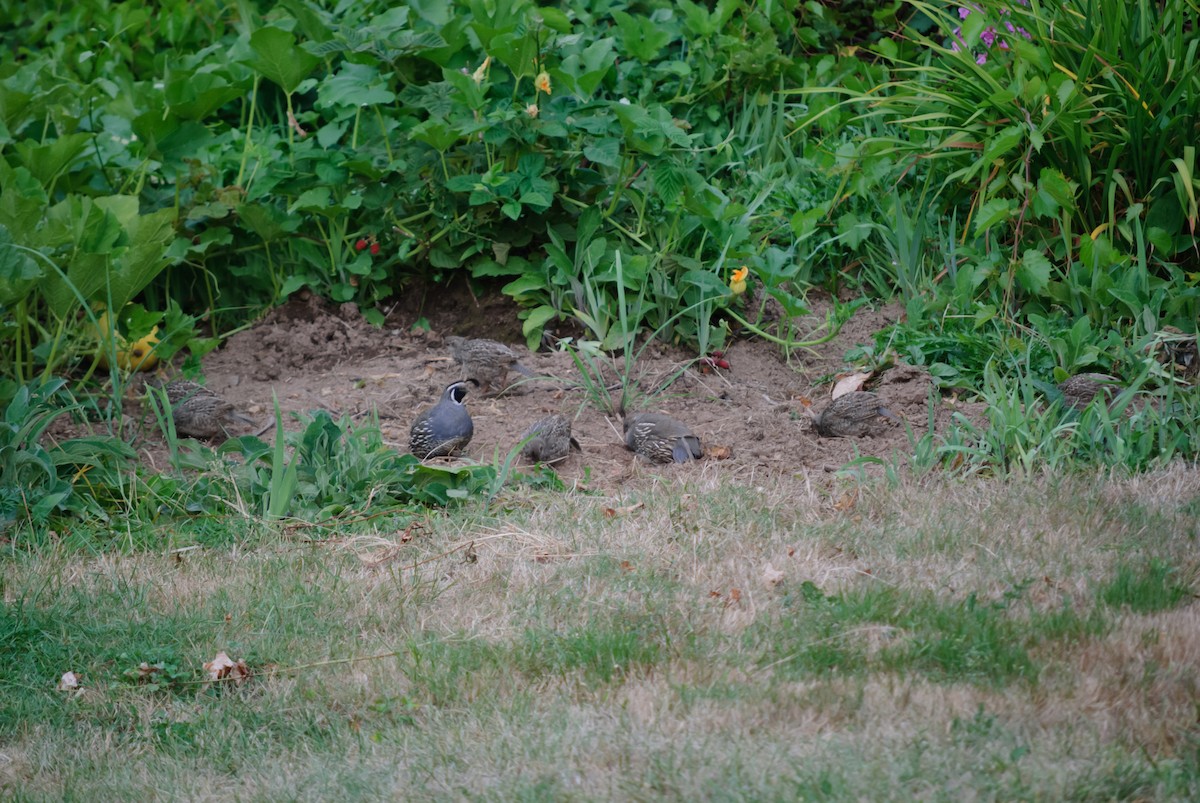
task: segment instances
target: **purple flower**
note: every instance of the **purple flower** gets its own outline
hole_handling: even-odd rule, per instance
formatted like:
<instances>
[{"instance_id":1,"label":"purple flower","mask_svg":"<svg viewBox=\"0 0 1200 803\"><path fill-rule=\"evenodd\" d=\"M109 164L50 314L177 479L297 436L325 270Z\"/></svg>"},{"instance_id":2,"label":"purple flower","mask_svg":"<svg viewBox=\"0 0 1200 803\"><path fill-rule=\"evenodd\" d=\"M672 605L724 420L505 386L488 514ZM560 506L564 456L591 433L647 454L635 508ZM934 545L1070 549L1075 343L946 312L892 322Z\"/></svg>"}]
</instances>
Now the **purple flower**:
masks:
<instances>
[{"instance_id":1,"label":"purple flower","mask_svg":"<svg viewBox=\"0 0 1200 803\"><path fill-rule=\"evenodd\" d=\"M994 44L996 37L996 30L994 26L989 26L980 34L980 38L989 49Z\"/></svg>"},{"instance_id":2,"label":"purple flower","mask_svg":"<svg viewBox=\"0 0 1200 803\"><path fill-rule=\"evenodd\" d=\"M984 65L987 61L987 57L986 53L981 52L976 56L975 63L978 65Z\"/></svg>"}]
</instances>

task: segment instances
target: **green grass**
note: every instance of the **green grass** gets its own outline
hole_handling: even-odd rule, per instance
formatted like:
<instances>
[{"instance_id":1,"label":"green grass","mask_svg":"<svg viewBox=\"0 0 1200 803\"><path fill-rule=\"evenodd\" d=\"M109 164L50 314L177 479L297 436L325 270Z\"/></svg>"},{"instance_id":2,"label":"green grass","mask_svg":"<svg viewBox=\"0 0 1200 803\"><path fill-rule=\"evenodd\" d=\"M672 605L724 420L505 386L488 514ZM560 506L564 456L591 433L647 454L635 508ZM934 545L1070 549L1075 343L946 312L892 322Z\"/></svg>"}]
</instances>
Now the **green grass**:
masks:
<instances>
[{"instance_id":1,"label":"green grass","mask_svg":"<svg viewBox=\"0 0 1200 803\"><path fill-rule=\"evenodd\" d=\"M853 510L835 510L837 490L788 479L764 481L754 489L695 480L615 499L525 491L495 508L472 503L430 519L420 537L401 542L399 524L381 519L317 540L265 527L244 527L228 540L206 535L219 519L196 519L176 534L106 541L98 534L9 549L0 559L0 661L0 794L22 800L131 797L283 799L910 799L944 788L996 799L1185 798L1200 792L1193 667L1200 640L1194 593L1194 522L1186 513L1200 489L1200 475L1182 467L1130 479L1063 477L1019 481L926 479L861 484ZM202 665L221 651L246 662L255 674L241 686L206 683ZM81 678L77 693L54 689L67 669ZM138 679L141 662L163 665L153 684ZM601 511L636 501L646 506L614 519ZM475 540L474 560L453 548ZM776 584L763 578L766 565L783 574Z\"/></svg>"}]
</instances>

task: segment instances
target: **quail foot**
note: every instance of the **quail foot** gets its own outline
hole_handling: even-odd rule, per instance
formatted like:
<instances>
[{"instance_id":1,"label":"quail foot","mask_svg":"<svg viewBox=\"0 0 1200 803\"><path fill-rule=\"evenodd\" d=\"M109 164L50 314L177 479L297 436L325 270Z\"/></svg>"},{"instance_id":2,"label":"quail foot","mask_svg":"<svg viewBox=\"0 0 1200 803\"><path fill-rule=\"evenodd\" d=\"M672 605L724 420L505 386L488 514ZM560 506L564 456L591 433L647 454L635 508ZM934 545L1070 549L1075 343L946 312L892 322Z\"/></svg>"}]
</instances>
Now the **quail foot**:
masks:
<instances>
[{"instance_id":1,"label":"quail foot","mask_svg":"<svg viewBox=\"0 0 1200 803\"><path fill-rule=\"evenodd\" d=\"M522 456L534 462L553 463L566 458L571 448L583 451L571 432L571 421L565 416L556 414L547 416L535 422L521 436L520 441L530 440L522 447Z\"/></svg>"},{"instance_id":2,"label":"quail foot","mask_svg":"<svg viewBox=\"0 0 1200 803\"><path fill-rule=\"evenodd\" d=\"M418 415L410 428L410 451L421 460L433 457L451 455L465 447L473 437L473 424L464 402L468 389L467 381L456 381L445 388L437 404Z\"/></svg>"},{"instance_id":3,"label":"quail foot","mask_svg":"<svg viewBox=\"0 0 1200 803\"><path fill-rule=\"evenodd\" d=\"M464 378L476 380L485 395L502 391L506 388L509 370L513 369L526 376L535 376L533 372L519 363L517 354L508 346L493 340L479 338L469 339L457 336L445 337L445 343L451 348L454 359L462 366Z\"/></svg>"},{"instance_id":4,"label":"quail foot","mask_svg":"<svg viewBox=\"0 0 1200 803\"><path fill-rule=\"evenodd\" d=\"M813 416L813 425L818 434L823 437L861 437L869 434L880 417L899 420L882 402L876 394L865 391L854 391L835 398L819 415Z\"/></svg>"},{"instance_id":5,"label":"quail foot","mask_svg":"<svg viewBox=\"0 0 1200 803\"><path fill-rule=\"evenodd\" d=\"M169 405L177 435L200 439L228 438L230 427L235 424L252 425L256 422L237 411L234 405L206 387L190 380L178 379L164 383L160 380L147 380L147 386L164 390Z\"/></svg>"},{"instance_id":6,"label":"quail foot","mask_svg":"<svg viewBox=\"0 0 1200 803\"><path fill-rule=\"evenodd\" d=\"M700 439L683 423L665 414L653 413L639 413L624 417L624 434L626 448L653 462L664 463L682 463L704 456Z\"/></svg>"},{"instance_id":7,"label":"quail foot","mask_svg":"<svg viewBox=\"0 0 1200 803\"><path fill-rule=\"evenodd\" d=\"M1118 379L1110 375L1099 373L1084 373L1069 377L1057 386L1063 397L1064 406L1083 411L1098 395L1103 395L1106 399L1112 396L1118 388Z\"/></svg>"}]
</instances>

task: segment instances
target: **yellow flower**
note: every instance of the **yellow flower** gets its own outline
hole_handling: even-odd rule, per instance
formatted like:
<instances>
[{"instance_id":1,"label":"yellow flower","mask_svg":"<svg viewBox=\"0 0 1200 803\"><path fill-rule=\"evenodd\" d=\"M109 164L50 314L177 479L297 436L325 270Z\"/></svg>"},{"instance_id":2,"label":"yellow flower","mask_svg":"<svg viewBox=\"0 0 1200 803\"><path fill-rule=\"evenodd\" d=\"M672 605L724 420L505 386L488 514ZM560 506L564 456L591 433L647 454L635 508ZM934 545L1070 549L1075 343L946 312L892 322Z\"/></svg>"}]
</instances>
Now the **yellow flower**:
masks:
<instances>
[{"instance_id":1,"label":"yellow flower","mask_svg":"<svg viewBox=\"0 0 1200 803\"><path fill-rule=\"evenodd\" d=\"M747 267L743 266L741 268L734 270L729 285L731 292L735 295L739 295L745 292L747 288L747 279L749 271Z\"/></svg>"},{"instance_id":2,"label":"yellow flower","mask_svg":"<svg viewBox=\"0 0 1200 803\"><path fill-rule=\"evenodd\" d=\"M492 60L491 56L487 56L483 62L472 75L473 81L478 85L480 85L486 76L486 72Z\"/></svg>"},{"instance_id":3,"label":"yellow flower","mask_svg":"<svg viewBox=\"0 0 1200 803\"><path fill-rule=\"evenodd\" d=\"M539 106L535 103L530 103L525 109L525 113L531 118L537 118L539 114Z\"/></svg>"},{"instance_id":4,"label":"yellow flower","mask_svg":"<svg viewBox=\"0 0 1200 803\"><path fill-rule=\"evenodd\" d=\"M535 79L535 86L537 91L546 93L547 95L551 94L551 82L549 74L543 71L544 72L539 73Z\"/></svg>"}]
</instances>

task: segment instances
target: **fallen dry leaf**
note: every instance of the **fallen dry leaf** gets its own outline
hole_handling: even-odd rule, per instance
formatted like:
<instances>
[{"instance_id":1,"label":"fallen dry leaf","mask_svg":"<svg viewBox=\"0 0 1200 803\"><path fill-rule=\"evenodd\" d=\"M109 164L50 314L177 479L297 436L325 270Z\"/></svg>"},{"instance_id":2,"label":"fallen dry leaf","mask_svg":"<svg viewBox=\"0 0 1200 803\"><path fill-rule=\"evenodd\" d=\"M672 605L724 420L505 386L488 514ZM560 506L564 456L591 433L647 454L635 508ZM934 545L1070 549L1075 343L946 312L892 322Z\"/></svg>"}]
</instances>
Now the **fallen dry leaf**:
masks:
<instances>
[{"instance_id":1,"label":"fallen dry leaf","mask_svg":"<svg viewBox=\"0 0 1200 803\"><path fill-rule=\"evenodd\" d=\"M212 661L206 663L202 666L208 674L210 681L232 680L236 683L241 683L250 676L250 671L244 661L240 659L234 663L223 650L216 655Z\"/></svg>"},{"instance_id":2,"label":"fallen dry leaf","mask_svg":"<svg viewBox=\"0 0 1200 803\"><path fill-rule=\"evenodd\" d=\"M62 676L56 688L61 691L73 691L79 688L79 681L76 675L73 671L67 671Z\"/></svg>"},{"instance_id":3,"label":"fallen dry leaf","mask_svg":"<svg viewBox=\"0 0 1200 803\"><path fill-rule=\"evenodd\" d=\"M762 576L762 580L765 586L769 588L773 588L781 583L784 578L784 573L776 569L769 563L765 567Z\"/></svg>"},{"instance_id":4,"label":"fallen dry leaf","mask_svg":"<svg viewBox=\"0 0 1200 803\"><path fill-rule=\"evenodd\" d=\"M711 459L716 460L726 460L732 458L732 451L731 447L724 445L705 446L706 455Z\"/></svg>"},{"instance_id":5,"label":"fallen dry leaf","mask_svg":"<svg viewBox=\"0 0 1200 803\"><path fill-rule=\"evenodd\" d=\"M857 501L857 491L850 490L843 493L835 502L833 506L835 510L845 512L853 509Z\"/></svg>"},{"instance_id":6,"label":"fallen dry leaf","mask_svg":"<svg viewBox=\"0 0 1200 803\"><path fill-rule=\"evenodd\" d=\"M644 503L640 502L632 505L614 508L604 508L604 515L609 518L613 518L627 515L644 507Z\"/></svg>"},{"instance_id":7,"label":"fallen dry leaf","mask_svg":"<svg viewBox=\"0 0 1200 803\"><path fill-rule=\"evenodd\" d=\"M729 599L731 603L736 603L740 601L741 597L741 593L740 589L736 588L731 588L729 592Z\"/></svg>"},{"instance_id":8,"label":"fallen dry leaf","mask_svg":"<svg viewBox=\"0 0 1200 803\"><path fill-rule=\"evenodd\" d=\"M843 377L836 382L831 393L831 399L835 399L852 392L862 390L866 382L871 376L871 372L857 372Z\"/></svg>"}]
</instances>

